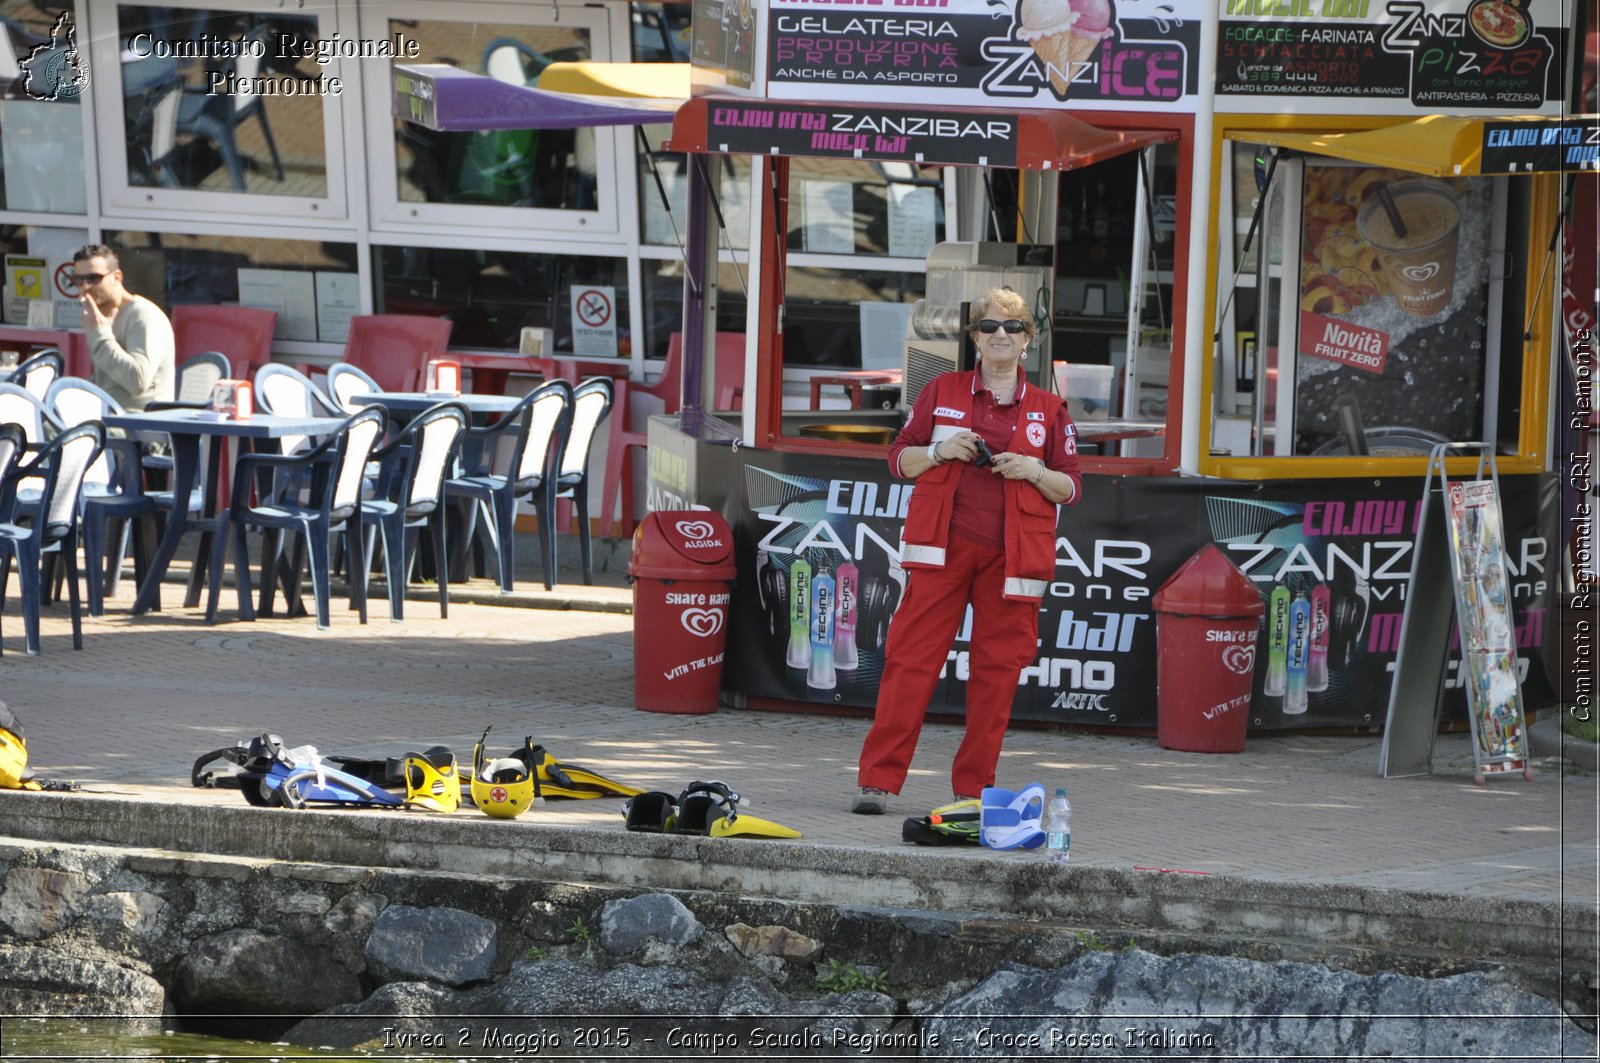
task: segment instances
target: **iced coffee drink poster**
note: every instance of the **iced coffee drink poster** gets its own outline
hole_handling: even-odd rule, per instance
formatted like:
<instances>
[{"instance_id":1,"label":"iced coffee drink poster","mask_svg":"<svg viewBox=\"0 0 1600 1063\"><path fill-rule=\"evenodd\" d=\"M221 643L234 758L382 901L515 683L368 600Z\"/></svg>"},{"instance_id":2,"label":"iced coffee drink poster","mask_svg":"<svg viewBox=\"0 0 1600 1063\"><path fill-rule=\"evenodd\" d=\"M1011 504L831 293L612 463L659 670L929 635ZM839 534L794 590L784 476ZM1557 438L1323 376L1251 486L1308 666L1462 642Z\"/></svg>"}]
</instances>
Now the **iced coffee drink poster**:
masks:
<instances>
[{"instance_id":1,"label":"iced coffee drink poster","mask_svg":"<svg viewBox=\"0 0 1600 1063\"><path fill-rule=\"evenodd\" d=\"M767 97L774 99L841 101L1031 108L1129 109L1194 112L1202 66L1198 43L1206 8L1192 0L951 0L938 4L833 5L803 0L772 0L766 30Z\"/></svg>"},{"instance_id":2,"label":"iced coffee drink poster","mask_svg":"<svg viewBox=\"0 0 1600 1063\"><path fill-rule=\"evenodd\" d=\"M1365 445L1372 454L1425 453L1441 441L1481 438L1481 390L1488 342L1489 254L1490 179L1430 179L1394 169L1308 164L1304 167L1295 377L1295 454L1348 454Z\"/></svg>"}]
</instances>

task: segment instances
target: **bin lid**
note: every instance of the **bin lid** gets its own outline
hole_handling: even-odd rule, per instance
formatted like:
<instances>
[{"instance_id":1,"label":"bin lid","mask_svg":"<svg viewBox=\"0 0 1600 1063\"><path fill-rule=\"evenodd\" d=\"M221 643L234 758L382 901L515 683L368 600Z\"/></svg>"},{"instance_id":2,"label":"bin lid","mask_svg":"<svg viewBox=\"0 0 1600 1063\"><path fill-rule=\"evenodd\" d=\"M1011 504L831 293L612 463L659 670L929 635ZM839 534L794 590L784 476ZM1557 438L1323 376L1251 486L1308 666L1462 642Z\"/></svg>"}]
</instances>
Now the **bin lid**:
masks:
<instances>
[{"instance_id":1,"label":"bin lid","mask_svg":"<svg viewBox=\"0 0 1600 1063\"><path fill-rule=\"evenodd\" d=\"M732 533L727 522L719 512L708 510L668 510L651 512L635 531L629 574L637 577L671 579L734 579L736 575Z\"/></svg>"},{"instance_id":2,"label":"bin lid","mask_svg":"<svg viewBox=\"0 0 1600 1063\"><path fill-rule=\"evenodd\" d=\"M1179 614L1218 617L1258 617L1264 614L1265 607L1259 588L1216 545L1207 543L1188 560L1156 591L1153 602L1156 611Z\"/></svg>"}]
</instances>

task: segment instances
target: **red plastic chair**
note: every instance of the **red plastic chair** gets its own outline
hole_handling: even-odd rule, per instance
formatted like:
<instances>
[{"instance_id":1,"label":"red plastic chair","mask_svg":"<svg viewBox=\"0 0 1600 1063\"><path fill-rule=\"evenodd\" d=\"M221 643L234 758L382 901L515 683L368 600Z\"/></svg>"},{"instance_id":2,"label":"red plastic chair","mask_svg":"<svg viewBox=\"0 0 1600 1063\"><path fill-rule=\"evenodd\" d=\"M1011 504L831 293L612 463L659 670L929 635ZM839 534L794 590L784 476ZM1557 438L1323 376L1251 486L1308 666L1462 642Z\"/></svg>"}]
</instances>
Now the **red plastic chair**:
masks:
<instances>
[{"instance_id":1,"label":"red plastic chair","mask_svg":"<svg viewBox=\"0 0 1600 1063\"><path fill-rule=\"evenodd\" d=\"M176 346L176 361L180 363L199 353L214 351L227 355L237 379L253 379L255 372L270 361L273 336L277 315L275 311L251 307L212 305L180 305L173 308L172 317Z\"/></svg>"},{"instance_id":2,"label":"red plastic chair","mask_svg":"<svg viewBox=\"0 0 1600 1063\"><path fill-rule=\"evenodd\" d=\"M381 314L352 317L342 361L365 371L384 391L411 392L422 390L427 361L446 357L453 324L449 319L413 315Z\"/></svg>"}]
</instances>

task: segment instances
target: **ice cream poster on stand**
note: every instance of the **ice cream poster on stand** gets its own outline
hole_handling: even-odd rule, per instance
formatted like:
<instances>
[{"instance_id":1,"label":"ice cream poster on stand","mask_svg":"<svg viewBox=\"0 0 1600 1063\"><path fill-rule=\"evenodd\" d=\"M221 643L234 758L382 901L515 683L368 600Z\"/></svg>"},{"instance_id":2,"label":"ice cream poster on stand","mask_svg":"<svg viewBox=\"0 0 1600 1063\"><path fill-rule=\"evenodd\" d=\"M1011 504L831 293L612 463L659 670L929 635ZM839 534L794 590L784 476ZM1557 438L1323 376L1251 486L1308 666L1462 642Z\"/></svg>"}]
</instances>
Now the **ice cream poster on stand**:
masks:
<instances>
[{"instance_id":1,"label":"ice cream poster on stand","mask_svg":"<svg viewBox=\"0 0 1600 1063\"><path fill-rule=\"evenodd\" d=\"M1462 664L1478 774L1523 770L1527 756L1524 717L1518 673L1510 588L1504 561L1504 543L1495 481L1448 482L1447 512Z\"/></svg>"},{"instance_id":2,"label":"ice cream poster on stand","mask_svg":"<svg viewBox=\"0 0 1600 1063\"><path fill-rule=\"evenodd\" d=\"M953 0L937 5L821 5L803 0L773 0L769 8L765 68L768 98L989 106L1151 109L1194 111L1200 73L1199 39L1205 8L1194 0Z\"/></svg>"},{"instance_id":3,"label":"ice cream poster on stand","mask_svg":"<svg viewBox=\"0 0 1600 1063\"><path fill-rule=\"evenodd\" d=\"M1090 477L1080 504L1062 510L1057 532L1057 570L1040 607L1038 659L1022 673L1014 709L1016 719L1128 727L1156 726L1157 617L1151 601L1157 588L1206 542L1213 542L1256 584L1269 611L1254 669L1251 726L1258 729L1381 725L1401 626L1421 489L1421 478L1220 484L1147 477ZM791 701L869 708L875 703L890 621L906 590L908 573L900 566L900 530L915 485L890 476L884 464L774 451L742 451L734 464L722 448L705 447L718 471L701 470L696 502L725 512L734 530L739 577L732 605L724 672L728 690ZM1511 583L1507 587L1514 657L1530 698L1553 697L1547 617L1554 603L1553 551L1558 485L1553 477L1509 476L1501 480L1510 516ZM972 629L963 619L935 694L933 713L958 716L963 710ZM1446 681L1446 717L1464 717L1466 675L1453 665Z\"/></svg>"},{"instance_id":4,"label":"ice cream poster on stand","mask_svg":"<svg viewBox=\"0 0 1600 1063\"><path fill-rule=\"evenodd\" d=\"M1221 0L1216 78L1218 110L1261 112L1415 114L1481 108L1520 113L1558 113L1563 95L1559 57L1565 54L1571 5L1555 0Z\"/></svg>"},{"instance_id":5,"label":"ice cream poster on stand","mask_svg":"<svg viewBox=\"0 0 1600 1063\"><path fill-rule=\"evenodd\" d=\"M1430 179L1392 169L1309 164L1305 165L1295 395L1295 454L1354 454L1361 438L1372 453L1422 453L1441 441L1481 438L1481 393L1487 344L1490 253L1490 179Z\"/></svg>"}]
</instances>

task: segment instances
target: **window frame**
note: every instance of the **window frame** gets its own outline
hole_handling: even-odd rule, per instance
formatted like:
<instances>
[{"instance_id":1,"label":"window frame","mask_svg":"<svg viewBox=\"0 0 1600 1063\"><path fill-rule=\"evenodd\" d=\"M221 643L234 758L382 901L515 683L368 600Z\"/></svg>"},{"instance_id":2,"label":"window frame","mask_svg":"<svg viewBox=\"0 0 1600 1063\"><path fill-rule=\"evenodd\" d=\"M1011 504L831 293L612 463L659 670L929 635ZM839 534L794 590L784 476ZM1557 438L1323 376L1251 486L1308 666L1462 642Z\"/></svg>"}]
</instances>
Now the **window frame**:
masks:
<instances>
[{"instance_id":1,"label":"window frame","mask_svg":"<svg viewBox=\"0 0 1600 1063\"><path fill-rule=\"evenodd\" d=\"M504 232L511 226L549 232L584 233L604 238L621 237L623 191L618 186L619 163L624 155L616 128L593 127L596 157L596 209L584 210L411 202L401 200L397 181L398 155L395 143L390 84L392 61L378 60L367 65L368 86L362 106L362 125L366 143L369 224L374 235L442 231L486 236ZM607 3L603 7L521 3L509 4L486 0L443 6L422 0L389 0L381 5L364 5L358 10L362 37L387 36L389 21L484 22L533 26L577 24L589 30L591 59L613 60L618 39L631 42L628 4ZM633 127L620 127L630 139Z\"/></svg>"},{"instance_id":2,"label":"window frame","mask_svg":"<svg viewBox=\"0 0 1600 1063\"><path fill-rule=\"evenodd\" d=\"M322 96L324 168L327 194L319 197L276 195L138 186L129 182L126 100L120 78L92 77L90 88L98 128L118 131L98 144L103 214L124 217L147 217L213 215L228 218L321 220L348 221L349 213L344 112L348 96L360 96L357 60L337 58L321 70L328 77L339 77L343 91ZM123 6L185 11L215 10L248 14L261 13L261 5L251 0L180 0L175 5L149 0L118 0L95 12L96 22L89 47L92 70L120 71L121 24L117 9ZM325 7L296 10L318 19L318 35L323 38L352 36L350 27L342 23L346 5L335 3Z\"/></svg>"}]
</instances>

